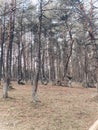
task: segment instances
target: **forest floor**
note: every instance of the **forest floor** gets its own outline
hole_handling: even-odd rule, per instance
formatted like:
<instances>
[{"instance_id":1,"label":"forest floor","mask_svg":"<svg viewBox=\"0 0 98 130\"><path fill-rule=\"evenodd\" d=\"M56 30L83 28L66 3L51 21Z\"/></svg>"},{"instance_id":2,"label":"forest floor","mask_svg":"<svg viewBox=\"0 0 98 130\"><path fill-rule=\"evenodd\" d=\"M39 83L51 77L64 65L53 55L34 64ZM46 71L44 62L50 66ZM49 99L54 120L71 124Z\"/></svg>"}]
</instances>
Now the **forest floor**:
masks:
<instances>
[{"instance_id":1,"label":"forest floor","mask_svg":"<svg viewBox=\"0 0 98 130\"><path fill-rule=\"evenodd\" d=\"M52 85L45 86L39 85L38 94L39 98L41 102L39 102L36 104L32 103L32 86L30 85L18 85L14 82L13 85L14 89L10 90L9 93L9 98L5 100L2 97L2 89L0 89L0 130L88 130L91 125L98 119L98 98L96 95L96 89L94 88L83 88L79 86L71 88L64 87L50 86Z\"/></svg>"}]
</instances>

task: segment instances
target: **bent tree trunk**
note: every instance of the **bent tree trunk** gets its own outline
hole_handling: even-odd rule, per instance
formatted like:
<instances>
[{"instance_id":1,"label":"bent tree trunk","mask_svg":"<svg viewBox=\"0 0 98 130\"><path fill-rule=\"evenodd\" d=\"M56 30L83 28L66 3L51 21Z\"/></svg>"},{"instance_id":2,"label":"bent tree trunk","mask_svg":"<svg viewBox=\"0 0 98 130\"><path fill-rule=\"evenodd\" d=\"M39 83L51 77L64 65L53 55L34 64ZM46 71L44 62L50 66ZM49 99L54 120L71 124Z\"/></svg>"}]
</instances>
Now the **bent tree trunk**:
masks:
<instances>
[{"instance_id":1,"label":"bent tree trunk","mask_svg":"<svg viewBox=\"0 0 98 130\"><path fill-rule=\"evenodd\" d=\"M42 21L42 0L40 0L40 12L39 21L38 34L38 42L37 53L37 57L36 68L34 77L33 86L33 90L32 94L33 102L36 102L37 100L37 93L38 83L40 71L41 57L41 50L40 52L41 48L41 35Z\"/></svg>"}]
</instances>

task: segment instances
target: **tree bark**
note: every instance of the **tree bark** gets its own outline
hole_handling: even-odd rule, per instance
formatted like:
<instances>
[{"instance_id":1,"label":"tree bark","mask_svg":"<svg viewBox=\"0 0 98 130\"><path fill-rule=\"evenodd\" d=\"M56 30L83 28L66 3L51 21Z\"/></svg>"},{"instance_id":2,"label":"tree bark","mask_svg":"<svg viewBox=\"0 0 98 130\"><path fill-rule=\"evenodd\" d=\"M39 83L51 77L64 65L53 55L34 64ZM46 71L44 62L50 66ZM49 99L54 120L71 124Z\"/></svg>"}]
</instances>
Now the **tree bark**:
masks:
<instances>
[{"instance_id":1,"label":"tree bark","mask_svg":"<svg viewBox=\"0 0 98 130\"><path fill-rule=\"evenodd\" d=\"M37 57L36 68L34 77L33 86L33 90L32 94L33 102L37 102L38 98L37 100L37 95L38 83L40 71L41 57L41 36L42 22L42 2L44 1L40 0L40 13L39 20L38 33L38 44Z\"/></svg>"}]
</instances>

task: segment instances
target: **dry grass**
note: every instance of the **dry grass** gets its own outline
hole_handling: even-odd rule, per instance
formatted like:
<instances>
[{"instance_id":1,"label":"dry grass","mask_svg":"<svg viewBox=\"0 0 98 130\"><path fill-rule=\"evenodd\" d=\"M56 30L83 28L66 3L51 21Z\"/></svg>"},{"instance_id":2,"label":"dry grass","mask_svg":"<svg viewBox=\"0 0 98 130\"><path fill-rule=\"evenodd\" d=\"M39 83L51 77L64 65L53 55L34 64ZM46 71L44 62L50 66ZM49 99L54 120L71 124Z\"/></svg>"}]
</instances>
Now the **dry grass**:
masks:
<instances>
[{"instance_id":1,"label":"dry grass","mask_svg":"<svg viewBox=\"0 0 98 130\"><path fill-rule=\"evenodd\" d=\"M50 86L39 86L38 94L41 102L36 103L38 104L33 104L32 101L32 88L30 85L20 86L16 85L16 83L12 83L15 89L9 91L9 96L13 98L9 98L6 100L2 99L2 89L0 89L0 97L1 95L0 102L0 130L88 130L88 129L98 117L98 99L97 95L95 98L96 90L97 89L88 89L79 87L73 88L69 88Z\"/></svg>"}]
</instances>

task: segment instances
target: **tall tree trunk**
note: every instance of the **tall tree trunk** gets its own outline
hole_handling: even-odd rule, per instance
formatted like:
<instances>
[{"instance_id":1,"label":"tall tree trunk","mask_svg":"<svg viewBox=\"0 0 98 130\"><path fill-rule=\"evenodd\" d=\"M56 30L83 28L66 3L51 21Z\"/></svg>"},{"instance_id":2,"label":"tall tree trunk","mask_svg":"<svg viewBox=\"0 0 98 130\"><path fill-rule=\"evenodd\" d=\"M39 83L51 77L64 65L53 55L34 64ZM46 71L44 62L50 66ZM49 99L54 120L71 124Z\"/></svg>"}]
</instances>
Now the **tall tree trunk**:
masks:
<instances>
[{"instance_id":1,"label":"tall tree trunk","mask_svg":"<svg viewBox=\"0 0 98 130\"><path fill-rule=\"evenodd\" d=\"M0 63L0 84L1 82L2 75L5 73L2 74L3 64L4 60L3 62L3 51L4 53L3 45L5 41L5 16L6 8L6 4L5 2L4 15L4 24L2 28L1 26L1 50Z\"/></svg>"},{"instance_id":2,"label":"tall tree trunk","mask_svg":"<svg viewBox=\"0 0 98 130\"><path fill-rule=\"evenodd\" d=\"M22 50L23 56L24 68L23 69L24 73L23 77L24 75L24 79L27 83L27 78L26 75L27 77L26 72L26 57L25 52L26 54L25 49L24 43L22 43Z\"/></svg>"},{"instance_id":3,"label":"tall tree trunk","mask_svg":"<svg viewBox=\"0 0 98 130\"><path fill-rule=\"evenodd\" d=\"M85 83L85 87L88 87L88 61L87 50L87 46L85 44L85 57L84 70L85 74L84 77Z\"/></svg>"},{"instance_id":4,"label":"tall tree trunk","mask_svg":"<svg viewBox=\"0 0 98 130\"><path fill-rule=\"evenodd\" d=\"M31 83L33 79L32 80L33 76L32 75L33 71L33 67L32 63L33 57L33 52L32 39L32 29L31 31L31 47L30 45L31 49L31 52L30 50L31 54L31 62L30 60L31 64L31 67L30 72L31 70L30 77Z\"/></svg>"},{"instance_id":5,"label":"tall tree trunk","mask_svg":"<svg viewBox=\"0 0 98 130\"><path fill-rule=\"evenodd\" d=\"M1 85L2 72L3 59L3 43L2 39L3 35L2 26L1 29L1 49L0 62L0 83Z\"/></svg>"},{"instance_id":6,"label":"tall tree trunk","mask_svg":"<svg viewBox=\"0 0 98 130\"><path fill-rule=\"evenodd\" d=\"M9 67L10 71L10 77L12 77L12 51L13 47L12 46L14 45L12 45L14 37L14 33L15 19L15 15L16 5L16 1L14 0L12 0L11 5L10 12L11 10L10 17L10 26L11 24L10 29L10 34L11 32L10 37L11 37L10 40L10 51L9 55L10 65L10 69Z\"/></svg>"},{"instance_id":7,"label":"tall tree trunk","mask_svg":"<svg viewBox=\"0 0 98 130\"><path fill-rule=\"evenodd\" d=\"M18 78L17 76L18 80L18 84L19 84L22 78L22 72L21 59L21 54L20 43L21 39L20 41L21 37L21 35L18 42Z\"/></svg>"},{"instance_id":8,"label":"tall tree trunk","mask_svg":"<svg viewBox=\"0 0 98 130\"><path fill-rule=\"evenodd\" d=\"M40 13L39 20L38 33L38 48L37 57L36 68L34 77L33 86L32 97L34 102L38 101L37 100L37 95L38 83L40 71L41 57L41 36L42 22L42 4L43 0L40 0Z\"/></svg>"},{"instance_id":9,"label":"tall tree trunk","mask_svg":"<svg viewBox=\"0 0 98 130\"><path fill-rule=\"evenodd\" d=\"M66 24L68 31L70 39L70 49L68 54L67 55L66 61L64 69L64 73L63 80L66 76L67 72L70 59L72 55L72 51L74 40L72 36L71 28L69 26L67 22L66 23Z\"/></svg>"},{"instance_id":10,"label":"tall tree trunk","mask_svg":"<svg viewBox=\"0 0 98 130\"><path fill-rule=\"evenodd\" d=\"M7 47L6 59L6 63L5 76L5 83L3 87L3 98L8 98L8 90L10 82L10 77L9 64L10 66L9 58L10 46L9 48L10 43L10 39Z\"/></svg>"},{"instance_id":11,"label":"tall tree trunk","mask_svg":"<svg viewBox=\"0 0 98 130\"><path fill-rule=\"evenodd\" d=\"M13 37L12 37L14 32L13 31L13 27L12 29L13 25L12 20L13 15L12 10L13 12L13 7L14 1L12 0L11 3L10 12L9 19L9 23L8 38L7 50L6 55L6 59L5 74L5 85L3 87L3 98L8 98L8 90L10 82L11 74L11 65L12 57L11 59L12 55L12 47Z\"/></svg>"},{"instance_id":12,"label":"tall tree trunk","mask_svg":"<svg viewBox=\"0 0 98 130\"><path fill-rule=\"evenodd\" d=\"M52 32L50 28L49 37L50 35L49 40L49 59L50 65L49 63L50 69L50 82L51 80L53 85L54 84L55 78L55 73L54 60L54 50L52 36Z\"/></svg>"},{"instance_id":13,"label":"tall tree trunk","mask_svg":"<svg viewBox=\"0 0 98 130\"><path fill-rule=\"evenodd\" d=\"M10 59L9 61L10 53L10 46L11 42L10 41L11 35L10 30L11 32L10 27L11 26L9 23L9 33L8 42L6 54L6 60L5 73L5 83L3 87L3 98L8 98L8 90L10 82Z\"/></svg>"},{"instance_id":14,"label":"tall tree trunk","mask_svg":"<svg viewBox=\"0 0 98 130\"><path fill-rule=\"evenodd\" d=\"M18 78L17 76L18 80L18 83L19 85L22 79L22 61L21 60L22 56L22 52L21 47L23 50L23 42L22 44L23 40L22 42L23 30L23 11L22 11L20 23L21 24L21 28L19 36L18 47Z\"/></svg>"}]
</instances>

